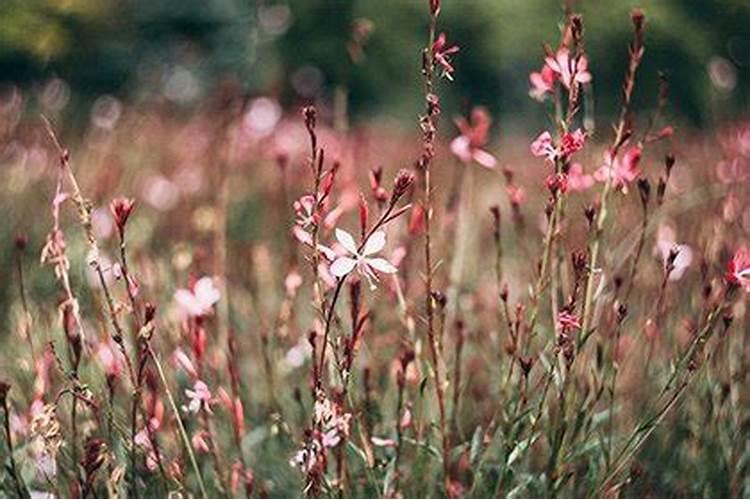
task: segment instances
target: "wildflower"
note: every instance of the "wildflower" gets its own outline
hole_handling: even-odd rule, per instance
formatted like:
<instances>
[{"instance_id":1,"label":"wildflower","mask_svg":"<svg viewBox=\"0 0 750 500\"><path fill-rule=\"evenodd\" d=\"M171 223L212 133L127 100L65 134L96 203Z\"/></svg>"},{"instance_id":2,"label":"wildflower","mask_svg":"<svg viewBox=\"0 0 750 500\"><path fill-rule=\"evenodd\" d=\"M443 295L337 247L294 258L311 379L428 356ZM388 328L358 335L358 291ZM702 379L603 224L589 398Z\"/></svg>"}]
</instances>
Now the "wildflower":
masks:
<instances>
[{"instance_id":1,"label":"wildflower","mask_svg":"<svg viewBox=\"0 0 750 500\"><path fill-rule=\"evenodd\" d=\"M621 189L624 194L627 194L628 188L628 184L637 178L640 174L639 163L641 155L641 148L636 146L631 148L623 155L622 159L613 156L611 150L605 151L604 158L605 163L594 173L594 177L597 181L602 182L610 181L616 189Z\"/></svg>"},{"instance_id":2,"label":"wildflower","mask_svg":"<svg viewBox=\"0 0 750 500\"><path fill-rule=\"evenodd\" d=\"M679 281L692 262L693 256L692 250L688 245L675 243L675 231L670 227L665 225L660 227L658 231L657 240L654 250L654 254L660 256L666 267L671 255L676 252L676 256L671 264L671 270L669 276L669 280L674 281Z\"/></svg>"},{"instance_id":3,"label":"wildflower","mask_svg":"<svg viewBox=\"0 0 750 500\"><path fill-rule=\"evenodd\" d=\"M120 236L124 235L124 230L126 223L134 208L135 204L134 199L121 197L113 199L110 205L110 209L117 227Z\"/></svg>"},{"instance_id":4,"label":"wildflower","mask_svg":"<svg viewBox=\"0 0 750 500\"><path fill-rule=\"evenodd\" d=\"M571 165L568 174L568 188L573 191L583 191L593 186L594 180L592 176L584 173L583 166L579 163L576 162Z\"/></svg>"},{"instance_id":5,"label":"wildflower","mask_svg":"<svg viewBox=\"0 0 750 500\"><path fill-rule=\"evenodd\" d=\"M114 381L121 374L121 364L115 348L107 342L101 342L98 346L96 354L99 362L100 362L105 372L107 379Z\"/></svg>"},{"instance_id":6,"label":"wildflower","mask_svg":"<svg viewBox=\"0 0 750 500\"><path fill-rule=\"evenodd\" d=\"M750 292L750 248L745 246L736 250L736 251L728 265L726 276L729 282L744 288L745 291Z\"/></svg>"},{"instance_id":7,"label":"wildflower","mask_svg":"<svg viewBox=\"0 0 750 500\"><path fill-rule=\"evenodd\" d=\"M523 187L514 185L507 185L506 188L506 193L512 206L519 206L525 202L527 198L526 193Z\"/></svg>"},{"instance_id":8,"label":"wildflower","mask_svg":"<svg viewBox=\"0 0 750 500\"><path fill-rule=\"evenodd\" d=\"M530 147L531 153L535 156L544 158L549 163L554 163L559 159L566 161L575 153L579 151L583 148L586 136L584 131L578 129L572 132L565 132L561 138L561 143L559 147L554 144L551 134L547 131L542 132L532 143Z\"/></svg>"},{"instance_id":9,"label":"wildflower","mask_svg":"<svg viewBox=\"0 0 750 500\"><path fill-rule=\"evenodd\" d=\"M305 194L294 202L293 206L297 219L296 223L299 227L304 228L317 225L321 219L316 209L316 197L310 194Z\"/></svg>"},{"instance_id":10,"label":"wildflower","mask_svg":"<svg viewBox=\"0 0 750 500\"><path fill-rule=\"evenodd\" d=\"M208 432L204 430L200 430L192 435L191 442L192 446L197 452L202 453L208 453L210 450L209 444L210 436Z\"/></svg>"},{"instance_id":11,"label":"wildflower","mask_svg":"<svg viewBox=\"0 0 750 500\"><path fill-rule=\"evenodd\" d=\"M155 471L158 465L158 457L149 436L149 432L145 427L135 435L134 443L146 452L146 465L149 471ZM156 429L149 423L148 425L152 427L152 433Z\"/></svg>"},{"instance_id":12,"label":"wildflower","mask_svg":"<svg viewBox=\"0 0 750 500\"><path fill-rule=\"evenodd\" d=\"M182 310L188 315L192 317L200 317L205 316L211 313L213 306L220 299L220 294L211 277L203 277L193 285L192 290L184 289L178 289L174 295L175 300Z\"/></svg>"},{"instance_id":13,"label":"wildflower","mask_svg":"<svg viewBox=\"0 0 750 500\"><path fill-rule=\"evenodd\" d=\"M456 120L456 124L459 129L461 134L452 141L450 145L451 150L463 163L467 164L473 161L487 168L494 168L497 162L496 158L482 148L488 142L488 134L491 122L488 112L482 108L474 108L468 121L464 118L460 118Z\"/></svg>"},{"instance_id":14,"label":"wildflower","mask_svg":"<svg viewBox=\"0 0 750 500\"><path fill-rule=\"evenodd\" d=\"M453 79L453 73L455 70L450 60L450 56L451 56L459 51L459 47L456 45L448 45L445 33L440 33L437 38L433 43L431 49L433 59L433 63L441 67L442 71L442 76L452 81Z\"/></svg>"},{"instance_id":15,"label":"wildflower","mask_svg":"<svg viewBox=\"0 0 750 500\"><path fill-rule=\"evenodd\" d=\"M555 78L555 74L551 67L545 64L539 72L533 72L529 75L529 79L532 85L532 88L529 92L530 97L540 102L544 100L545 96L549 93L551 93L554 87Z\"/></svg>"},{"instance_id":16,"label":"wildflower","mask_svg":"<svg viewBox=\"0 0 750 500\"><path fill-rule=\"evenodd\" d=\"M582 55L575 57L571 57L569 49L564 47L559 49L554 56L549 56L545 59L545 63L565 87L569 90L575 85L587 83L591 81L591 75L588 71L588 62L586 56Z\"/></svg>"},{"instance_id":17,"label":"wildflower","mask_svg":"<svg viewBox=\"0 0 750 500\"><path fill-rule=\"evenodd\" d=\"M197 371L193 363L189 357L181 348L177 348L174 352L172 357L174 362L176 366L180 368L193 378L197 378L198 376Z\"/></svg>"},{"instance_id":18,"label":"wildflower","mask_svg":"<svg viewBox=\"0 0 750 500\"><path fill-rule=\"evenodd\" d=\"M186 389L185 394L190 400L187 410L193 413L197 413L203 408L211 414L210 402L211 404L212 395L206 384L203 381L199 380L195 382L193 389Z\"/></svg>"},{"instance_id":19,"label":"wildflower","mask_svg":"<svg viewBox=\"0 0 750 500\"><path fill-rule=\"evenodd\" d=\"M391 274L398 270L390 262L383 258L369 257L382 250L386 242L386 234L382 231L376 231L368 238L360 252L352 236L347 232L337 228L335 232L337 240L351 256L341 256L335 259L330 267L330 273L339 278L343 278L356 268L368 281L371 289L375 288L375 283L378 279L375 271Z\"/></svg>"},{"instance_id":20,"label":"wildflower","mask_svg":"<svg viewBox=\"0 0 750 500\"><path fill-rule=\"evenodd\" d=\"M557 154L557 150L553 143L551 135L548 131L544 131L533 141L530 147L530 150L533 155L539 157L544 157L548 162L553 163L555 160Z\"/></svg>"}]
</instances>

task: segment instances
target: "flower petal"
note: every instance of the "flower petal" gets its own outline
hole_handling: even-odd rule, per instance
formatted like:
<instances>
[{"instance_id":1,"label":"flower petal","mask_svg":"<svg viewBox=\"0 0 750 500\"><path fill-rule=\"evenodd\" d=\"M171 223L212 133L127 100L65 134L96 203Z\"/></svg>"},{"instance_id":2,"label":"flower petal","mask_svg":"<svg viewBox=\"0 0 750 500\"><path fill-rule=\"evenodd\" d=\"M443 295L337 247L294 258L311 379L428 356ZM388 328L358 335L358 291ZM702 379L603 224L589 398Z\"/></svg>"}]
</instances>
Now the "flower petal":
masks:
<instances>
[{"instance_id":1,"label":"flower petal","mask_svg":"<svg viewBox=\"0 0 750 500\"><path fill-rule=\"evenodd\" d=\"M480 165L486 168L493 169L496 165L497 161L495 157L491 154L481 149L475 149L473 153L473 159Z\"/></svg>"},{"instance_id":2,"label":"flower petal","mask_svg":"<svg viewBox=\"0 0 750 500\"><path fill-rule=\"evenodd\" d=\"M365 263L369 266L381 272L389 274L395 273L397 272L397 268L384 258L369 258L365 259Z\"/></svg>"},{"instance_id":3,"label":"flower petal","mask_svg":"<svg viewBox=\"0 0 750 500\"><path fill-rule=\"evenodd\" d=\"M346 257L339 257L332 263L329 269L330 273L337 277L341 278L345 276L353 270L356 265L356 260Z\"/></svg>"},{"instance_id":4,"label":"flower petal","mask_svg":"<svg viewBox=\"0 0 750 500\"><path fill-rule=\"evenodd\" d=\"M378 252L384 248L386 241L386 234L382 231L375 231L368 239L365 244L363 250L362 255L366 256L371 255Z\"/></svg>"},{"instance_id":5,"label":"flower petal","mask_svg":"<svg viewBox=\"0 0 750 500\"><path fill-rule=\"evenodd\" d=\"M353 255L358 255L357 246L354 239L349 233L342 229L336 228L335 231L335 235L340 244L350 253Z\"/></svg>"}]
</instances>

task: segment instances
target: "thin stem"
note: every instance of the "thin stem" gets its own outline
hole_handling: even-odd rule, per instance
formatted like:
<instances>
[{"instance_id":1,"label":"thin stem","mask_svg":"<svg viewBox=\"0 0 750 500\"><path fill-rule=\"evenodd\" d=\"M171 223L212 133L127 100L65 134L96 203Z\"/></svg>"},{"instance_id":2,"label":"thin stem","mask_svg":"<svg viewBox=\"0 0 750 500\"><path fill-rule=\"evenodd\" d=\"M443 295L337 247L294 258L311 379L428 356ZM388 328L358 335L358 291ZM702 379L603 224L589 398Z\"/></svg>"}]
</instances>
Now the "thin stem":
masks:
<instances>
[{"instance_id":1,"label":"thin stem","mask_svg":"<svg viewBox=\"0 0 750 500\"><path fill-rule=\"evenodd\" d=\"M208 498L201 472L194 453L190 439L187 434L186 430L168 383L161 363L148 341L146 347L148 353L155 365L169 402L171 408L177 422L179 433L189 457L192 467L195 473L202 498Z\"/></svg>"}]
</instances>

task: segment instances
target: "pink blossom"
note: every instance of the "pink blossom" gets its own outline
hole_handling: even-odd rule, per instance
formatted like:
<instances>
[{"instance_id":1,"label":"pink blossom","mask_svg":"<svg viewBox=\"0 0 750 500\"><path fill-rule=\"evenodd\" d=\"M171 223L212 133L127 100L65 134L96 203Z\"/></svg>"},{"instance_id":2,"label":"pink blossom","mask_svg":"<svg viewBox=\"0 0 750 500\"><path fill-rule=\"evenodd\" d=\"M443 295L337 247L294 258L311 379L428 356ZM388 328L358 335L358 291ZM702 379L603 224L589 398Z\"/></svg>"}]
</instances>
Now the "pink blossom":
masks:
<instances>
[{"instance_id":1,"label":"pink blossom","mask_svg":"<svg viewBox=\"0 0 750 500\"><path fill-rule=\"evenodd\" d=\"M191 442L192 446L197 452L202 453L207 453L211 450L208 443L210 437L207 431L203 430L200 430L192 435Z\"/></svg>"},{"instance_id":2,"label":"pink blossom","mask_svg":"<svg viewBox=\"0 0 750 500\"><path fill-rule=\"evenodd\" d=\"M197 317L205 316L211 313L214 305L220 299L220 294L211 277L203 277L193 285L192 290L186 289L179 289L174 293L174 298L178 305L188 316Z\"/></svg>"},{"instance_id":3,"label":"pink blossom","mask_svg":"<svg viewBox=\"0 0 750 500\"><path fill-rule=\"evenodd\" d=\"M459 129L461 134L452 141L450 145L451 150L463 163L467 164L473 161L487 168L494 168L497 162L496 158L481 148L487 144L491 120L487 111L482 108L473 108L469 122L464 118L460 118L456 120L456 124Z\"/></svg>"},{"instance_id":4,"label":"pink blossom","mask_svg":"<svg viewBox=\"0 0 750 500\"><path fill-rule=\"evenodd\" d=\"M539 72L533 72L529 75L529 79L532 85L532 89L529 91L529 95L536 100L540 101L544 100L545 96L553 91L556 76L551 67L546 64L545 63Z\"/></svg>"},{"instance_id":5,"label":"pink blossom","mask_svg":"<svg viewBox=\"0 0 750 500\"><path fill-rule=\"evenodd\" d=\"M433 43L431 50L434 63L442 68L442 76L449 80L453 80L453 73L455 70L450 59L451 56L459 51L459 47L456 45L448 45L447 39L445 33L440 33Z\"/></svg>"},{"instance_id":6,"label":"pink blossom","mask_svg":"<svg viewBox=\"0 0 750 500\"><path fill-rule=\"evenodd\" d=\"M544 158L549 163L554 163L559 158L566 160L575 153L581 150L584 146L586 135L580 128L572 132L565 132L561 138L561 143L558 148L554 143L551 134L547 131L542 132L532 143L530 147L531 153L535 156Z\"/></svg>"},{"instance_id":7,"label":"pink blossom","mask_svg":"<svg viewBox=\"0 0 750 500\"><path fill-rule=\"evenodd\" d=\"M594 182L593 176L584 173L583 166L579 163L576 162L571 165L568 174L568 188L573 191L584 191L592 186Z\"/></svg>"},{"instance_id":8,"label":"pink blossom","mask_svg":"<svg viewBox=\"0 0 750 500\"><path fill-rule=\"evenodd\" d=\"M570 51L564 47L559 49L554 57L550 56L545 59L546 65L550 68L565 87L570 90L574 85L587 83L591 81L591 75L588 71L588 63L587 58L583 55L576 57L571 57Z\"/></svg>"},{"instance_id":9,"label":"pink blossom","mask_svg":"<svg viewBox=\"0 0 750 500\"><path fill-rule=\"evenodd\" d=\"M530 150L533 155L539 157L544 157L549 162L554 163L557 154L557 150L553 143L551 134L547 131L544 131L533 141L530 147Z\"/></svg>"},{"instance_id":10,"label":"pink blossom","mask_svg":"<svg viewBox=\"0 0 750 500\"><path fill-rule=\"evenodd\" d=\"M296 223L300 228L305 228L319 224L320 217L316 209L316 197L310 194L305 194L293 203L293 207L297 218Z\"/></svg>"},{"instance_id":11,"label":"pink blossom","mask_svg":"<svg viewBox=\"0 0 750 500\"><path fill-rule=\"evenodd\" d=\"M600 182L606 182L608 179L616 189L620 189L626 194L628 190L628 184L638 178L640 174L639 163L642 151L640 147L635 146L626 151L622 158L613 158L610 150L607 150L604 155L604 164L594 174L594 178Z\"/></svg>"},{"instance_id":12,"label":"pink blossom","mask_svg":"<svg viewBox=\"0 0 750 500\"><path fill-rule=\"evenodd\" d=\"M193 413L198 413L201 409L205 409L211 414L210 402L211 404L212 395L206 384L203 381L199 380L194 383L193 389L186 389L185 394L190 400L187 410Z\"/></svg>"},{"instance_id":13,"label":"pink blossom","mask_svg":"<svg viewBox=\"0 0 750 500\"><path fill-rule=\"evenodd\" d=\"M198 374L196 369L192 361L189 357L181 348L177 348L173 354L173 360L175 364L193 378L197 378Z\"/></svg>"},{"instance_id":14,"label":"pink blossom","mask_svg":"<svg viewBox=\"0 0 750 500\"><path fill-rule=\"evenodd\" d=\"M736 250L736 251L728 265L726 276L729 282L738 285L748 292L750 292L750 248L744 246Z\"/></svg>"},{"instance_id":15,"label":"pink blossom","mask_svg":"<svg viewBox=\"0 0 750 500\"><path fill-rule=\"evenodd\" d=\"M375 289L375 284L378 280L375 270L389 275L398 271L388 260L371 256L384 248L386 241L386 234L382 231L376 231L368 238L360 252L353 237L347 232L337 228L335 232L337 240L350 256L341 256L335 259L330 267L330 273L339 278L343 278L356 268L362 276L368 280L371 289Z\"/></svg>"},{"instance_id":16,"label":"pink blossom","mask_svg":"<svg viewBox=\"0 0 750 500\"><path fill-rule=\"evenodd\" d=\"M96 352L98 360L102 366L105 372L105 375L109 378L114 378L118 377L121 371L121 364L115 349L107 342L100 342Z\"/></svg>"}]
</instances>

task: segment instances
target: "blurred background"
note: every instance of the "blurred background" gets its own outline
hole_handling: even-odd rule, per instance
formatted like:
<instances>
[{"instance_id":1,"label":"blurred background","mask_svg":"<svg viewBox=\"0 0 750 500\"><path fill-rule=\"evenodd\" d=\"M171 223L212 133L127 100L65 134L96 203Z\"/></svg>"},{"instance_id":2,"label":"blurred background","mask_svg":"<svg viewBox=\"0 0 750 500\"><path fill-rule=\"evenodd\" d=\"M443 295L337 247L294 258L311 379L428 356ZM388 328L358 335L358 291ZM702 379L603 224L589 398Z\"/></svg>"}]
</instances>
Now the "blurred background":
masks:
<instances>
[{"instance_id":1,"label":"blurred background","mask_svg":"<svg viewBox=\"0 0 750 500\"><path fill-rule=\"evenodd\" d=\"M66 126L87 125L92 107L104 94L127 102L162 101L180 112L201 105L224 85L231 84L252 95L272 95L285 109L310 101L342 105L352 123L382 118L413 128L419 107L419 49L425 40L426 0L3 0L0 4L0 86L6 91L14 85L31 91L47 107L65 108ZM750 87L750 2L743 0L581 0L573 3L573 10L584 13L587 46L594 78L593 94L597 116L611 113L620 94L610 89L620 86L631 29L627 14L635 5L645 9L649 24L646 56L635 107L653 107L658 71L665 71L672 85L672 117L692 126L707 127L746 111ZM466 111L471 105L483 104L498 118L502 130L533 130L546 119L528 96L528 73L541 65L544 41L555 45L563 6L557 0L446 0L441 21L450 41L458 43L456 82L443 89L445 106L452 114Z\"/></svg>"}]
</instances>

